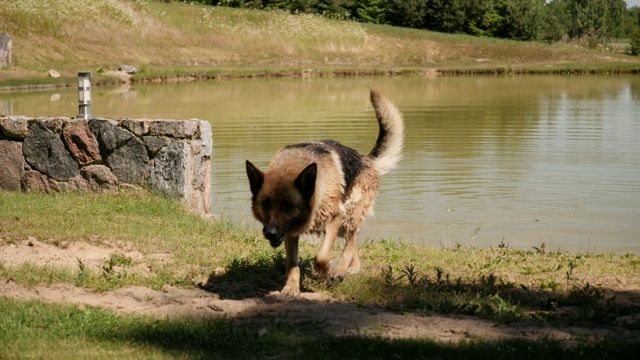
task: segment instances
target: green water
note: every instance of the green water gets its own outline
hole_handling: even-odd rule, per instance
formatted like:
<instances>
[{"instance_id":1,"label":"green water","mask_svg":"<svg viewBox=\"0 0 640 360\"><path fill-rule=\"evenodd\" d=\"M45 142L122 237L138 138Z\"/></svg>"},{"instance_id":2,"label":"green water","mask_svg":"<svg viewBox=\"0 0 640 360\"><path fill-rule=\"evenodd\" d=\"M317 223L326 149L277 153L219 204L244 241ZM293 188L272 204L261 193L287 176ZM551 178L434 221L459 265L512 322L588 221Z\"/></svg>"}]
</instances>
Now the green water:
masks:
<instances>
[{"instance_id":1,"label":"green water","mask_svg":"<svg viewBox=\"0 0 640 360\"><path fill-rule=\"evenodd\" d=\"M368 89L376 88L393 100L405 115L406 137L404 158L399 167L383 177L374 216L361 227L360 238L377 240L391 236L433 246L495 246L502 241L515 248L526 249L545 243L551 250L640 252L640 76L587 76L583 77L529 76L524 77L422 77L253 80L93 89L93 115L103 117L202 119L210 121L213 129L214 155L212 161L213 212L231 217L240 223L258 227L250 215L248 183L244 171L245 158L264 169L275 151L284 145L315 139L335 139L364 153L370 150L377 136L377 125L368 100ZM74 116L77 112L77 93L70 89L29 93L0 93L0 113L33 116Z\"/></svg>"}]
</instances>

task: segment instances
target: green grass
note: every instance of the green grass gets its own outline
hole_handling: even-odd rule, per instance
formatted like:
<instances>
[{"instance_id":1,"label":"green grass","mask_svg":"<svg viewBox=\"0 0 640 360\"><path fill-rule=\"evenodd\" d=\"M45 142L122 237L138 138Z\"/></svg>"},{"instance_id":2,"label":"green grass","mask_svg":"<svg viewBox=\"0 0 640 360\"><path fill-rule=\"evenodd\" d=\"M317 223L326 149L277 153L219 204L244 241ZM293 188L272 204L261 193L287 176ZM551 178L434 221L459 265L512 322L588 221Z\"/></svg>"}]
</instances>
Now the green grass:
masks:
<instances>
[{"instance_id":1,"label":"green grass","mask_svg":"<svg viewBox=\"0 0 640 360\"><path fill-rule=\"evenodd\" d=\"M1 235L6 238L17 238L31 236L41 239L54 237L56 241L71 240L79 240L93 243L111 240L131 241L149 251L170 251L184 255L183 261L207 261L196 253L188 252L187 248L203 246L209 247L237 242L242 243L250 242L257 235L236 227L225 221L211 223L202 219L198 216L185 213L183 207L171 199L160 196L124 192L104 195L85 195L71 192L67 193L46 195L37 193L3 192L0 197L0 211L3 215ZM185 236L189 236L189 241L184 241Z\"/></svg>"},{"instance_id":2,"label":"green grass","mask_svg":"<svg viewBox=\"0 0 640 360\"><path fill-rule=\"evenodd\" d=\"M122 242L131 243L145 254L172 254L172 262L147 261L154 275L142 276L131 271L121 274L108 271L110 264L105 262L103 271L97 272L82 268L80 262L78 273L50 267L37 267L26 265L16 270L7 271L0 263L0 274L31 285L43 281L50 283L65 282L102 291L130 285L148 286L157 290L164 284L193 284L190 280L208 276L213 269L236 258L248 256L256 252L256 244L262 244L260 252L268 250L268 245L259 240L258 234L239 227L227 221L210 222L185 212L181 205L168 198L146 194L121 193L106 195L82 195L74 193L44 195L32 193L10 193L0 192L0 239L9 243L29 237L59 245L66 241L81 241L98 245L107 242ZM130 268L132 264L128 264L125 269Z\"/></svg>"},{"instance_id":3,"label":"green grass","mask_svg":"<svg viewBox=\"0 0 640 360\"><path fill-rule=\"evenodd\" d=\"M417 246L407 242L387 239L362 245L363 272L340 282L316 279L311 272L311 263L318 246L304 241L300 246L303 291L320 291L342 300L381 308L398 313L413 312L427 316L434 314L480 317L504 327L514 323L536 326L612 326L622 317L636 318L640 311L637 291L615 286L616 282L638 285L639 280L640 256L632 254L603 254L547 252L543 244L528 251L511 249L503 243L489 249L462 248L442 249ZM242 320L226 319L163 319L135 316L120 316L93 307L52 305L0 297L0 358L195 358L418 358L471 358L482 359L519 358L622 358L632 356L640 347L640 342L624 337L576 338L570 346L555 340L475 340L456 343L442 343L427 339L391 340L368 336L336 336L323 332L321 324L299 321L274 321L270 316ZM182 287L211 289L222 298L237 299L263 296L265 291L279 290L284 281L285 261L283 251L271 249L258 233L226 221L210 221L188 213L174 200L141 192L103 195L15 193L0 192L0 246L7 246L29 237L52 244L79 241L100 245L125 242L142 253L151 270L147 275L135 271L136 260L121 254L110 255L96 271L86 268L79 262L77 270L64 269L27 263L14 268L0 262L0 281L7 279L26 285L65 283L98 291L109 291L131 286L144 286L159 290L166 284ZM152 254L171 254L172 262L154 262ZM622 329L637 331L640 323L632 322ZM339 255L339 245L333 255L335 261Z\"/></svg>"},{"instance_id":4,"label":"green grass","mask_svg":"<svg viewBox=\"0 0 640 360\"><path fill-rule=\"evenodd\" d=\"M367 264L379 264L365 272L364 276L351 277L338 284L314 283L309 287L330 291L336 296L341 296L358 302L382 305L392 311L410 311L425 314L453 314L477 316L502 324L522 321L543 323L559 321L568 317L574 322L588 325L611 324L620 317L640 313L640 306L629 302L637 301L639 295L636 291L631 297L626 297L627 290L610 288L606 286L595 287L591 284L628 278L638 282L637 255L595 254L574 254L562 252L542 253L538 250L520 251L506 248L486 249L440 249L417 247L409 243L385 240L380 243L367 243L362 251Z\"/></svg>"},{"instance_id":5,"label":"green grass","mask_svg":"<svg viewBox=\"0 0 640 360\"><path fill-rule=\"evenodd\" d=\"M462 358L485 359L578 359L631 358L640 346L638 341L617 341L612 337L597 342L581 341L570 347L558 341L550 340L533 341L517 340L471 341L455 343L442 343L421 339L404 339L390 340L372 337L336 336L325 334L304 322L293 323L260 321L245 322L223 319L159 319L137 316L120 317L93 307L51 305L30 301L19 301L0 297L0 314L3 320L0 324L0 357L7 359L39 358L56 359L100 359L129 358L133 359L166 358L200 359L209 358L267 358L274 357L288 359L366 358L371 359L458 359Z\"/></svg>"},{"instance_id":6,"label":"green grass","mask_svg":"<svg viewBox=\"0 0 640 360\"><path fill-rule=\"evenodd\" d=\"M478 316L501 324L517 321L548 322L570 317L573 321L585 324L610 324L621 317L640 313L638 293L615 284L628 282L632 289L640 284L640 257L634 254L604 254L547 252L543 244L528 251L511 249L503 243L489 249L464 248L444 249L417 246L407 242L386 239L379 242L365 242L361 250L363 268L360 274L335 283L316 279L311 272L311 263L318 245L302 241L300 253L304 288L308 291L321 291L359 303L379 305L393 311L410 311L425 314L458 314ZM27 263L13 269L0 263L0 277L31 285L42 283L69 283L82 287L103 291L136 285L159 289L165 284L191 287L223 282L245 283L246 295L261 296L265 290L279 290L284 281L285 261L282 249L273 251L259 233L224 220L210 221L188 213L174 200L142 193L121 193L106 195L11 193L1 192L0 197L0 243L10 244L29 237L60 246L65 242L81 241L96 245L123 242L142 252L151 274L135 272L136 261L121 255L113 255L97 270L87 269L79 259L76 271ZM155 261L152 254L171 254L171 261ZM333 252L334 261L339 257L340 245ZM234 297L232 293L223 296Z\"/></svg>"}]
</instances>

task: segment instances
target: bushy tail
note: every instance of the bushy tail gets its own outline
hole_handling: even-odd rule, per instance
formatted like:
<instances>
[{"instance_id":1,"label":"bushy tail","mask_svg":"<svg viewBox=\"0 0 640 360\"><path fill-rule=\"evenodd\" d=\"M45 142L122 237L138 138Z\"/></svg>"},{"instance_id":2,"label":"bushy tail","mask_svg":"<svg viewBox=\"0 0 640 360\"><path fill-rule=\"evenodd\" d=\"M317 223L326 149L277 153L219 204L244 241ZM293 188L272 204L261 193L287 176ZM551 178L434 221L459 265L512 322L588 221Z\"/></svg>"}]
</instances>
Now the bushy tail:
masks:
<instances>
[{"instance_id":1,"label":"bushy tail","mask_svg":"<svg viewBox=\"0 0 640 360\"><path fill-rule=\"evenodd\" d=\"M379 175L383 175L395 167L402 156L403 141L404 135L404 126L402 116L400 112L395 105L378 92L374 90L371 90L370 98L375 111L379 126L379 134L375 145L369 154L369 157L373 158L376 169Z\"/></svg>"}]
</instances>

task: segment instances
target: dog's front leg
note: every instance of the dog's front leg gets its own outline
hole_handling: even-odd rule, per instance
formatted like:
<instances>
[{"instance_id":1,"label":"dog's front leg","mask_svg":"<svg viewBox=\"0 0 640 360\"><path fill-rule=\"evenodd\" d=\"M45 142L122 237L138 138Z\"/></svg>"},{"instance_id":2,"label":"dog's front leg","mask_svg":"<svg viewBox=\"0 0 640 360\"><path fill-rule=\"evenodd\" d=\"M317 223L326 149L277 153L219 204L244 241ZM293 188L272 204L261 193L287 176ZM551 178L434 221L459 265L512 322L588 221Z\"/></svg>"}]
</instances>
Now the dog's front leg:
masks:
<instances>
[{"instance_id":1,"label":"dog's front leg","mask_svg":"<svg viewBox=\"0 0 640 360\"><path fill-rule=\"evenodd\" d=\"M359 272L361 265L359 257L359 247L356 236L358 232L354 231L346 234L345 239L345 246L342 254L337 266L335 268L332 273L332 278L343 279L348 274L355 274Z\"/></svg>"},{"instance_id":2,"label":"dog's front leg","mask_svg":"<svg viewBox=\"0 0 640 360\"><path fill-rule=\"evenodd\" d=\"M299 237L297 236L292 237L288 235L285 239L285 243L287 266L287 277L285 287L281 290L281 294L289 296L300 296L300 271L298 261L298 247Z\"/></svg>"},{"instance_id":3,"label":"dog's front leg","mask_svg":"<svg viewBox=\"0 0 640 360\"><path fill-rule=\"evenodd\" d=\"M320 250L314 261L314 271L321 277L327 277L331 266L330 256L340 228L342 225L343 219L343 215L337 215L326 225L324 239Z\"/></svg>"}]
</instances>

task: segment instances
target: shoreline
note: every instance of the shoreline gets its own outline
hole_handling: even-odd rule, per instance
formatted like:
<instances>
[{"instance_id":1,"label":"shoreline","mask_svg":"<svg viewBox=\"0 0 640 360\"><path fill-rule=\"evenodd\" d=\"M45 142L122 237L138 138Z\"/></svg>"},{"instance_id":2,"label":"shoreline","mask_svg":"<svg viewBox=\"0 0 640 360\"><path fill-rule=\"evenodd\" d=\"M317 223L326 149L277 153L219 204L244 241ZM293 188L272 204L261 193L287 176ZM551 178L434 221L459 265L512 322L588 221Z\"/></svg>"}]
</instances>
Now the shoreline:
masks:
<instances>
[{"instance_id":1,"label":"shoreline","mask_svg":"<svg viewBox=\"0 0 640 360\"><path fill-rule=\"evenodd\" d=\"M640 64L627 67L615 67L599 68L595 66L578 66L556 67L544 69L536 68L519 68L506 66L500 67L474 68L408 68L386 69L332 69L328 70L308 68L304 69L260 70L238 69L202 69L198 70L166 69L157 70L134 74L129 80L122 80L116 77L94 74L93 86L115 86L125 84L162 84L251 79L309 78L342 77L423 76L429 77L450 76L507 76L552 75L562 76L575 75L583 76L594 75L633 75L640 74ZM0 85L0 93L28 91L37 91L73 87L77 79L65 77L55 82L51 82L51 78L30 78L12 80L16 84L6 85Z\"/></svg>"}]
</instances>

